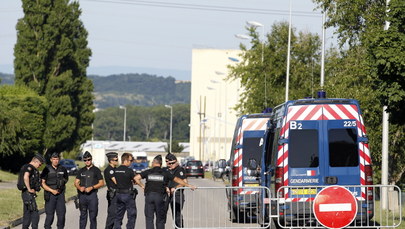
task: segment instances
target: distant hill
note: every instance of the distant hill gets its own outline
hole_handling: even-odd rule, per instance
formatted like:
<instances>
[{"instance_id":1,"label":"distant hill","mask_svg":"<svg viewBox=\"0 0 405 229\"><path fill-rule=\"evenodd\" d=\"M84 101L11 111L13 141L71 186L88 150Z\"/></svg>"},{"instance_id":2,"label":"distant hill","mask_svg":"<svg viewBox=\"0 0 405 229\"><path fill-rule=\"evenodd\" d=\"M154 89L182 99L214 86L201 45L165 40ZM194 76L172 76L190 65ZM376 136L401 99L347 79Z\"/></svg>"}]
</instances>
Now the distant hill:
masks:
<instances>
[{"instance_id":1,"label":"distant hill","mask_svg":"<svg viewBox=\"0 0 405 229\"><path fill-rule=\"evenodd\" d=\"M177 81L172 77L167 77L145 74L120 74L105 76L91 75L88 77L92 80L95 87L95 103L98 108L115 107L121 105L127 105L150 106L166 104L190 104L191 83L187 81ZM14 84L14 76L9 74L0 73L1 84Z\"/></svg>"},{"instance_id":2,"label":"distant hill","mask_svg":"<svg viewBox=\"0 0 405 229\"><path fill-rule=\"evenodd\" d=\"M14 84L14 76L13 74L9 74L3 73L0 72L0 84Z\"/></svg>"}]
</instances>

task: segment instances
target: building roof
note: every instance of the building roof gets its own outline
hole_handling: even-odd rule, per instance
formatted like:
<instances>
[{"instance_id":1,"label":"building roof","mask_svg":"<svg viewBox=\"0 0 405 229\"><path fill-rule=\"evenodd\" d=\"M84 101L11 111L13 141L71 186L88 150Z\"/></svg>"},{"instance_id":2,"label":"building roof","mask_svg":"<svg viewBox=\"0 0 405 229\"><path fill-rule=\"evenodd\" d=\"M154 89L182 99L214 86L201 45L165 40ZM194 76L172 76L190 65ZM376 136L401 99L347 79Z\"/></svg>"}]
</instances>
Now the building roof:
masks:
<instances>
[{"instance_id":1,"label":"building roof","mask_svg":"<svg viewBox=\"0 0 405 229\"><path fill-rule=\"evenodd\" d=\"M167 151L165 151L165 147L167 147L168 143L166 142L133 142L113 141L88 141L82 145L82 148L84 148L105 149L107 151L120 151L137 152L135 151L142 152L161 152L163 153ZM184 148L182 152L186 153L190 151L190 144L185 142L180 142L179 144L183 146Z\"/></svg>"}]
</instances>

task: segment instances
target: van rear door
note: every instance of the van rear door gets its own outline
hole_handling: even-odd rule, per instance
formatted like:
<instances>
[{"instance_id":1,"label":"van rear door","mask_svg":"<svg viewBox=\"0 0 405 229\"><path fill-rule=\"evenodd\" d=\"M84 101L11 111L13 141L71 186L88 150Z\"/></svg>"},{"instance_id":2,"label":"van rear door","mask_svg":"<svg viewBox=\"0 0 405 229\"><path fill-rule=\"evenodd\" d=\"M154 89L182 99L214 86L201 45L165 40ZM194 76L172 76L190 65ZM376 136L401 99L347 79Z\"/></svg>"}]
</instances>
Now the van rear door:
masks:
<instances>
[{"instance_id":1,"label":"van rear door","mask_svg":"<svg viewBox=\"0 0 405 229\"><path fill-rule=\"evenodd\" d=\"M364 176L364 166L368 164L364 159L367 157L368 149L362 157L360 147L363 144L358 140L365 135L365 131L361 117L360 110L357 104L325 104L323 107L324 132L325 131L323 148L328 159L325 162L325 185L364 185L365 181L360 177ZM356 188L351 192L358 198L365 194L365 189Z\"/></svg>"}]
</instances>

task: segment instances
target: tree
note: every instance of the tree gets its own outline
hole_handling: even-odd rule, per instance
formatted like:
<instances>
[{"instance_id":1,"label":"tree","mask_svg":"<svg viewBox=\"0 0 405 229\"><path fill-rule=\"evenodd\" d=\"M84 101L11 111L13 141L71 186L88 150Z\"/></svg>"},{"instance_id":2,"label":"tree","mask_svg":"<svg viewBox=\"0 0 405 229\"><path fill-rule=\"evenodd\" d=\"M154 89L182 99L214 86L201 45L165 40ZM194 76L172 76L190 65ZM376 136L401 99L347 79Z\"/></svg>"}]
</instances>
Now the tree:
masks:
<instances>
[{"instance_id":1,"label":"tree","mask_svg":"<svg viewBox=\"0 0 405 229\"><path fill-rule=\"evenodd\" d=\"M179 142L177 141L172 141L172 153L180 153L184 150L184 146L179 144ZM169 141L166 147L164 147L164 148L167 153L170 153L170 143Z\"/></svg>"},{"instance_id":2,"label":"tree","mask_svg":"<svg viewBox=\"0 0 405 229\"><path fill-rule=\"evenodd\" d=\"M39 153L43 151L43 135L45 127L44 121L47 108L47 100L42 96L38 96L36 92L26 87L19 87L7 85L0 87L0 167L6 170L17 171L23 163L26 163L26 159L33 156L35 153Z\"/></svg>"},{"instance_id":3,"label":"tree","mask_svg":"<svg viewBox=\"0 0 405 229\"><path fill-rule=\"evenodd\" d=\"M405 142L405 121L403 117L405 113L405 74L403 69L405 56L405 35L404 31L405 17L405 2L401 0L391 0L387 9L386 5L386 1L378 0L314 0L319 4L319 8L325 9L329 18L326 25L336 27L341 47L348 43L349 53L358 50L362 50L362 54L356 57L364 61L362 65L351 69L357 72L366 70L368 75L369 83L361 85L360 90L365 92L369 92L364 101L373 101L364 107L371 112L370 118L374 124L370 132L372 140L371 142L375 171L379 172L381 159L379 154L380 148L381 136L381 122L382 106L387 104L390 115L390 140L389 151L391 160L389 162L390 183L398 183L405 172L404 160L405 156L404 146ZM357 79L356 83L362 83L360 74L351 74ZM388 30L384 30L385 21L391 22Z\"/></svg>"},{"instance_id":4,"label":"tree","mask_svg":"<svg viewBox=\"0 0 405 229\"><path fill-rule=\"evenodd\" d=\"M230 67L231 73L229 74L231 78L239 78L244 89L239 102L236 108L240 113L255 113L263 111L266 107L273 107L285 101L285 87L288 38L288 23L282 22L273 25L270 33L266 35L267 41L260 41L257 34L255 27L247 27L251 40L251 49L247 49L245 45L240 45L242 51L240 64ZM293 28L291 43L291 54L290 99L296 99L312 95L314 84L314 78L318 76L318 66L320 54L320 40L318 36L307 32L300 32L297 34ZM264 62L261 61L262 46L264 49ZM265 97L265 89L267 95Z\"/></svg>"},{"instance_id":5,"label":"tree","mask_svg":"<svg viewBox=\"0 0 405 229\"><path fill-rule=\"evenodd\" d=\"M36 1L22 0L24 15L17 23L17 42L15 46L15 73L17 85L26 85L48 100L49 108L46 112L44 138L44 152L50 154L54 152L70 151L79 147L81 143L90 138L92 133L91 124L94 119L93 108L93 84L86 76L86 70L91 52L87 45L87 32L79 18L81 14L78 2L70 2L66 0Z\"/></svg>"}]
</instances>

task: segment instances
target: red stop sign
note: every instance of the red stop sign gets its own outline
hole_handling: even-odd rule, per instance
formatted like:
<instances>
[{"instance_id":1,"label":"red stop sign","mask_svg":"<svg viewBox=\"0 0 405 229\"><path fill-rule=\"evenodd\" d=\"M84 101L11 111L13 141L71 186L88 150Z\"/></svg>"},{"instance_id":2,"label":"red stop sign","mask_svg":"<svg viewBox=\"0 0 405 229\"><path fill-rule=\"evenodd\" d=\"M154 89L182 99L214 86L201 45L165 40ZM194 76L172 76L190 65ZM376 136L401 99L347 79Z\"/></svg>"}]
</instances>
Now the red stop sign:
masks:
<instances>
[{"instance_id":1,"label":"red stop sign","mask_svg":"<svg viewBox=\"0 0 405 229\"><path fill-rule=\"evenodd\" d=\"M318 193L314 200L313 209L315 216L319 223L328 228L343 228L347 226L352 223L356 216L358 208L356 199L354 195L347 189L343 187L339 186L332 186L325 188Z\"/></svg>"}]
</instances>

